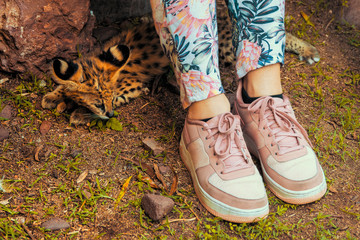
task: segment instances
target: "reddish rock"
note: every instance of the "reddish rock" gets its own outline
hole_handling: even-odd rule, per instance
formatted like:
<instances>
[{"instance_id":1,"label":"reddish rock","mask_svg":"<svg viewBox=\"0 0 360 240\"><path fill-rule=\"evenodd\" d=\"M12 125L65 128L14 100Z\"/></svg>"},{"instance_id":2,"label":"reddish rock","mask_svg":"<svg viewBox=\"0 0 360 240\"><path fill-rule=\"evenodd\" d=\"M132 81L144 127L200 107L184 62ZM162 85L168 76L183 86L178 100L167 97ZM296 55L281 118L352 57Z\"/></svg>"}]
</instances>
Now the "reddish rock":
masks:
<instances>
[{"instance_id":1,"label":"reddish rock","mask_svg":"<svg viewBox=\"0 0 360 240\"><path fill-rule=\"evenodd\" d=\"M1 126L0 127L0 142L9 137L9 132L8 130Z\"/></svg>"},{"instance_id":2,"label":"reddish rock","mask_svg":"<svg viewBox=\"0 0 360 240\"><path fill-rule=\"evenodd\" d=\"M95 18L91 13L89 9L90 5L90 0L40 0L36 1L30 0L0 0L0 70L12 73L19 73L30 72L39 75L48 70L48 63L55 57L72 58L78 54L77 47L84 53L88 51L94 44L94 39L91 34L94 27Z\"/></svg>"},{"instance_id":3,"label":"reddish rock","mask_svg":"<svg viewBox=\"0 0 360 240\"><path fill-rule=\"evenodd\" d=\"M1 118L9 119L10 120L13 116L17 115L14 112L13 108L11 106L7 105L1 110L0 115Z\"/></svg>"},{"instance_id":4,"label":"reddish rock","mask_svg":"<svg viewBox=\"0 0 360 240\"><path fill-rule=\"evenodd\" d=\"M96 17L99 22L103 22L108 23L115 22L129 17L140 16L146 14L151 13L151 8L150 1L146 0L130 0L132 1L126 0L91 0L91 9L93 10Z\"/></svg>"},{"instance_id":5,"label":"reddish rock","mask_svg":"<svg viewBox=\"0 0 360 240\"><path fill-rule=\"evenodd\" d=\"M50 129L52 125L50 121L45 120L45 121L42 122L39 129L40 133L43 135L47 134Z\"/></svg>"},{"instance_id":6,"label":"reddish rock","mask_svg":"<svg viewBox=\"0 0 360 240\"><path fill-rule=\"evenodd\" d=\"M162 174L166 175L170 173L171 171L170 167L168 166L159 166L159 170Z\"/></svg>"},{"instance_id":7,"label":"reddish rock","mask_svg":"<svg viewBox=\"0 0 360 240\"><path fill-rule=\"evenodd\" d=\"M347 2L347 6L343 7L341 13L341 17L340 15L341 20L345 21L352 25L354 25L359 28L360 28L360 1L356 0L348 0Z\"/></svg>"},{"instance_id":8,"label":"reddish rock","mask_svg":"<svg viewBox=\"0 0 360 240\"><path fill-rule=\"evenodd\" d=\"M64 220L60 218L54 217L55 218L51 218L41 224L41 227L45 228L47 230L54 230L65 229L70 228L70 224Z\"/></svg>"},{"instance_id":9,"label":"reddish rock","mask_svg":"<svg viewBox=\"0 0 360 240\"><path fill-rule=\"evenodd\" d=\"M170 198L164 196L152 194L145 194L142 199L141 204L142 207L147 215L152 219L156 221L161 219L171 211L174 206L174 201Z\"/></svg>"},{"instance_id":10,"label":"reddish rock","mask_svg":"<svg viewBox=\"0 0 360 240\"><path fill-rule=\"evenodd\" d=\"M114 36L118 35L120 33L120 29L115 28L110 26L106 27L100 27L102 26L95 28L93 32L93 35L98 41L103 43L110 39Z\"/></svg>"}]
</instances>

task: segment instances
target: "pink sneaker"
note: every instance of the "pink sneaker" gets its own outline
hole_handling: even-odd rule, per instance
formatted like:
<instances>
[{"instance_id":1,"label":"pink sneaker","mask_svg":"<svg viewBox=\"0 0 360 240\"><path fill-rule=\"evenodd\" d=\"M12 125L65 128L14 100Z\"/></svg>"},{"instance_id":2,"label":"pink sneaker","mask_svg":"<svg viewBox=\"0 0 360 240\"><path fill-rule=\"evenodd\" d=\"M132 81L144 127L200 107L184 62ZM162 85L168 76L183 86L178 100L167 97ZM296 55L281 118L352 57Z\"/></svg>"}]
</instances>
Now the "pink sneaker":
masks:
<instances>
[{"instance_id":1,"label":"pink sneaker","mask_svg":"<svg viewBox=\"0 0 360 240\"><path fill-rule=\"evenodd\" d=\"M267 216L269 209L266 193L262 179L257 169L253 163L243 138L240 123L240 118L230 113L226 113L215 117L205 122L186 118L180 144L180 155L191 175L195 191L201 203L209 212L226 220L239 223L257 221Z\"/></svg>"},{"instance_id":2,"label":"pink sneaker","mask_svg":"<svg viewBox=\"0 0 360 240\"><path fill-rule=\"evenodd\" d=\"M305 204L319 199L325 194L327 187L323 171L314 152L309 144L310 142L306 132L299 124L296 119L288 98L284 96L284 99L268 97L262 97L249 104L243 102L241 93L242 87L240 82L237 92L233 112L241 117L243 123L242 128L244 137L250 152L260 160L265 181L272 192L281 199L286 202L294 204Z\"/></svg>"}]
</instances>

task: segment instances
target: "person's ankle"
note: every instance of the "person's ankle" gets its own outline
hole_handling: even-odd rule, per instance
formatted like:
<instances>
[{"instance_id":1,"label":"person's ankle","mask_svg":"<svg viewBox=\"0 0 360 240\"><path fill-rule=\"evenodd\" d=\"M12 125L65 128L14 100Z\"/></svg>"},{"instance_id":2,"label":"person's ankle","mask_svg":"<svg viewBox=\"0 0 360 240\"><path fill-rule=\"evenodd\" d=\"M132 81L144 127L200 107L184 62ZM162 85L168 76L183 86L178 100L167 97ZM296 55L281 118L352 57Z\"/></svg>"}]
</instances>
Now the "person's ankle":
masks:
<instances>
[{"instance_id":1,"label":"person's ankle","mask_svg":"<svg viewBox=\"0 0 360 240\"><path fill-rule=\"evenodd\" d=\"M280 73L280 64L278 63L259 68L251 71L244 77L242 85L250 97L258 97L275 95L283 93L282 92L281 80Z\"/></svg>"},{"instance_id":2,"label":"person's ankle","mask_svg":"<svg viewBox=\"0 0 360 240\"><path fill-rule=\"evenodd\" d=\"M260 97L250 97L244 87L242 87L241 92L242 98L244 103L249 104L250 104L259 98ZM282 94L269 95L274 98L279 98L283 99L283 94L281 93Z\"/></svg>"},{"instance_id":3,"label":"person's ankle","mask_svg":"<svg viewBox=\"0 0 360 240\"><path fill-rule=\"evenodd\" d=\"M265 96L269 96L278 95L283 93L281 85L280 87L268 87L264 85L259 85L262 87L260 87L251 83L247 83L245 80L243 83L243 88L247 93L250 98L257 98Z\"/></svg>"},{"instance_id":4,"label":"person's ankle","mask_svg":"<svg viewBox=\"0 0 360 240\"><path fill-rule=\"evenodd\" d=\"M197 102L192 103L189 108L188 111L188 118L193 119L199 120L206 119L210 119L218 115L223 113L230 112L231 107L229 101L225 95L226 94L221 94L210 98Z\"/></svg>"}]
</instances>

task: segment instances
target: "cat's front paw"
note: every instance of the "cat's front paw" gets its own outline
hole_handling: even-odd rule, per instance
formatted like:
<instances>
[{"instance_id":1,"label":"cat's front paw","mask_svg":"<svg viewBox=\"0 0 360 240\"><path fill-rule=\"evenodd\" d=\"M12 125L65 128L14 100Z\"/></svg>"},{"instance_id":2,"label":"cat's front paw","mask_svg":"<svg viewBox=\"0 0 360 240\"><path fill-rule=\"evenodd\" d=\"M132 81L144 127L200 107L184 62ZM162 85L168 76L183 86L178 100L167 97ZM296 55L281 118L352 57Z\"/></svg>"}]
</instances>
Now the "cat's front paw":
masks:
<instances>
[{"instance_id":1,"label":"cat's front paw","mask_svg":"<svg viewBox=\"0 0 360 240\"><path fill-rule=\"evenodd\" d=\"M85 125L91 122L94 118L93 119L94 114L90 111L88 109L84 108L80 107L82 108L78 108L71 113L70 118L70 124L76 125Z\"/></svg>"},{"instance_id":2,"label":"cat's front paw","mask_svg":"<svg viewBox=\"0 0 360 240\"><path fill-rule=\"evenodd\" d=\"M42 98L41 104L42 108L47 109L53 109L57 107L57 106L61 101L62 100L53 96L52 92L47 94Z\"/></svg>"}]
</instances>

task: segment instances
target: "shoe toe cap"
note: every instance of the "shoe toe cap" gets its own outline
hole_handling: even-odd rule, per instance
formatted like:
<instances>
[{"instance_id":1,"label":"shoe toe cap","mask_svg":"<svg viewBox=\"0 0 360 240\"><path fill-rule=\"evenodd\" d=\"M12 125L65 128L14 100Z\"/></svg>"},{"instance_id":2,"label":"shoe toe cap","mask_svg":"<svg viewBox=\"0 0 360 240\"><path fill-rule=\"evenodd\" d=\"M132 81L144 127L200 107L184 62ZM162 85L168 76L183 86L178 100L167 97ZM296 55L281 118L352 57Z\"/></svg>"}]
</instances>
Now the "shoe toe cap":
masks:
<instances>
[{"instance_id":1,"label":"shoe toe cap","mask_svg":"<svg viewBox=\"0 0 360 240\"><path fill-rule=\"evenodd\" d=\"M231 180L224 180L219 177L216 173L212 174L209 178L209 183L216 188L228 194L240 199L252 200L256 200L261 199L266 197L266 193L262 178L256 169L255 174Z\"/></svg>"},{"instance_id":2,"label":"shoe toe cap","mask_svg":"<svg viewBox=\"0 0 360 240\"><path fill-rule=\"evenodd\" d=\"M314 152L310 147L306 147L307 149L307 154L303 156L284 162L277 162L271 155L267 160L268 166L281 176L289 180L296 181L303 181L308 180L314 177L318 174L318 161L316 156Z\"/></svg>"}]
</instances>

